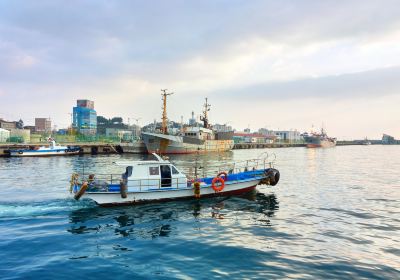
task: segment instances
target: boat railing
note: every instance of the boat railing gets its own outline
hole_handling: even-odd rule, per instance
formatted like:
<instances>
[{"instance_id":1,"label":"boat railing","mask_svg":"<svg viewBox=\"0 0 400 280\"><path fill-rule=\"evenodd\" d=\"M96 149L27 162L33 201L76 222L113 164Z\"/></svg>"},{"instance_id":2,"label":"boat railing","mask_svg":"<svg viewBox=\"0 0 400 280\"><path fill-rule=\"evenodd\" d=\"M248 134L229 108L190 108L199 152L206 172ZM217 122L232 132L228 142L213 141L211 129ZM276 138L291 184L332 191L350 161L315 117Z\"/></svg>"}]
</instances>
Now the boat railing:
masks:
<instances>
[{"instance_id":1,"label":"boat railing","mask_svg":"<svg viewBox=\"0 0 400 280\"><path fill-rule=\"evenodd\" d=\"M89 181L87 182L94 181L101 181L106 182L109 184L119 184L121 180L122 177L121 174L101 174L95 173L97 174L82 174L80 177L82 182L83 181ZM90 177L93 176L93 178Z\"/></svg>"},{"instance_id":2,"label":"boat railing","mask_svg":"<svg viewBox=\"0 0 400 280\"><path fill-rule=\"evenodd\" d=\"M132 179L128 178L126 182L127 186L129 190L139 191L143 191L159 189L176 188L187 188L187 184L188 180L183 177L179 178L165 178L161 179L159 178L151 179L153 178L148 178ZM79 176L77 182L80 186L83 182L88 182L89 186L88 191L115 192L123 181L121 174L83 174Z\"/></svg>"},{"instance_id":3,"label":"boat railing","mask_svg":"<svg viewBox=\"0 0 400 280\"><path fill-rule=\"evenodd\" d=\"M238 162L234 162L230 164L223 166L218 167L218 172L223 172L223 171L234 174L242 172L261 169L265 169L273 167L273 161L269 161L266 159L249 159L251 160L247 160Z\"/></svg>"},{"instance_id":4,"label":"boat railing","mask_svg":"<svg viewBox=\"0 0 400 280\"><path fill-rule=\"evenodd\" d=\"M187 184L188 180L185 178L175 178L159 179L155 179L148 178L144 179L138 179L128 180L128 188L130 189L134 189L137 191L154 190L158 189L160 190L170 188L176 189L183 188L187 188Z\"/></svg>"},{"instance_id":5,"label":"boat railing","mask_svg":"<svg viewBox=\"0 0 400 280\"><path fill-rule=\"evenodd\" d=\"M275 153L270 157L267 153L263 153L264 156L253 159L224 163L223 165L219 164L215 165L211 164L207 164L206 166L198 166L195 168L191 168L187 169L188 178L192 179L200 177L212 177L221 172L225 172L229 174L235 174L247 171L262 169L273 168L276 158Z\"/></svg>"}]
</instances>

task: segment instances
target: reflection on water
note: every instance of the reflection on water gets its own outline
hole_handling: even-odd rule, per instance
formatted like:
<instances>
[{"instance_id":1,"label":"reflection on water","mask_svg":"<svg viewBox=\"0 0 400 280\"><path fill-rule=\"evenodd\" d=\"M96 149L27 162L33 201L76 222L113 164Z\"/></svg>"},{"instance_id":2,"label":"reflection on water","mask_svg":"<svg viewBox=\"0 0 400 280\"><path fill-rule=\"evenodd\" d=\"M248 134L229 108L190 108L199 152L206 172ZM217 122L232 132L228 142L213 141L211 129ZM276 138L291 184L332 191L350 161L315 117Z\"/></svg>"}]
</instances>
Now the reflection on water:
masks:
<instances>
[{"instance_id":1,"label":"reflection on water","mask_svg":"<svg viewBox=\"0 0 400 280\"><path fill-rule=\"evenodd\" d=\"M145 155L122 155L40 158L0 158L0 268L1 279L79 279L86 278L151 279L207 279L220 278L239 279L285 279L289 278L312 279L398 279L400 274L400 242L397 236L400 228L399 207L400 196L398 175L395 171L400 164L400 146L384 146L375 145L316 149L294 148L272 150L277 156L276 166L282 175L277 187L258 186L256 191L241 197L224 197L112 208L102 208L87 200L76 201L67 197L68 183L71 173L85 169L87 173L123 173L112 162L123 160L138 160L152 157ZM206 170L213 171L215 165L256 158L263 150L236 150L231 152L211 155L170 156L171 161L183 170L190 170L196 161Z\"/></svg>"},{"instance_id":2,"label":"reflection on water","mask_svg":"<svg viewBox=\"0 0 400 280\"><path fill-rule=\"evenodd\" d=\"M199 220L210 218L217 219L224 219L225 215L231 215L231 213L235 213L237 219L241 219L239 213L257 213L262 214L266 219L258 217L257 219L263 221L268 225L270 225L268 217L272 217L279 208L277 199L274 194L267 195L254 191L240 197L230 197L214 198L153 204L129 206L124 206L111 208L93 207L74 210L69 214L70 225L68 232L75 234L97 233L102 230L112 230L116 233L124 237L137 238L144 238L167 237L176 229L172 225L174 221L190 219Z\"/></svg>"}]
</instances>

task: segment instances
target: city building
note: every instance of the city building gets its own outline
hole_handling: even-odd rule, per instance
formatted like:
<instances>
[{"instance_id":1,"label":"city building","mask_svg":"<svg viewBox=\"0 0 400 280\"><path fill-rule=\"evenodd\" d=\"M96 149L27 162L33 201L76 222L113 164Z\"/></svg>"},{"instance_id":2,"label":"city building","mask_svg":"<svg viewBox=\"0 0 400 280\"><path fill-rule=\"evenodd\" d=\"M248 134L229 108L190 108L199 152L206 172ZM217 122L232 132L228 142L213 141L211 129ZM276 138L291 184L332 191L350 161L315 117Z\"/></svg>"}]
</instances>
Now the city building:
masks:
<instances>
[{"instance_id":1,"label":"city building","mask_svg":"<svg viewBox=\"0 0 400 280\"><path fill-rule=\"evenodd\" d=\"M119 138L121 142L132 142L138 139L138 136L135 135L135 131L130 130L126 130L117 128L106 128L106 136L108 137L112 137Z\"/></svg>"},{"instance_id":2,"label":"city building","mask_svg":"<svg viewBox=\"0 0 400 280\"><path fill-rule=\"evenodd\" d=\"M14 141L12 142L20 142L29 143L31 139L31 134L29 129L20 129L16 128L10 130L10 139Z\"/></svg>"},{"instance_id":3,"label":"city building","mask_svg":"<svg viewBox=\"0 0 400 280\"><path fill-rule=\"evenodd\" d=\"M23 129L31 130L30 131L30 133L33 134L35 133L35 126L24 126Z\"/></svg>"},{"instance_id":4,"label":"city building","mask_svg":"<svg viewBox=\"0 0 400 280\"><path fill-rule=\"evenodd\" d=\"M276 136L278 141L280 142L289 143L293 143L300 142L303 140L300 134L301 133L296 130L290 130L286 131L274 131L274 133Z\"/></svg>"},{"instance_id":5,"label":"city building","mask_svg":"<svg viewBox=\"0 0 400 280\"><path fill-rule=\"evenodd\" d=\"M254 133L239 132L235 132L233 136L234 143L265 143L270 144L274 142L276 137L277 136L269 135L265 135Z\"/></svg>"},{"instance_id":6,"label":"city building","mask_svg":"<svg viewBox=\"0 0 400 280\"><path fill-rule=\"evenodd\" d=\"M73 123L72 125L74 130L81 134L88 135L95 135L97 130L97 114L94 108L94 102L89 100L77 100L77 106L73 108Z\"/></svg>"},{"instance_id":7,"label":"city building","mask_svg":"<svg viewBox=\"0 0 400 280\"><path fill-rule=\"evenodd\" d=\"M192 116L189 120L189 125L191 126L195 126L196 124L196 119L194 115L194 111L192 111Z\"/></svg>"},{"instance_id":8,"label":"city building","mask_svg":"<svg viewBox=\"0 0 400 280\"><path fill-rule=\"evenodd\" d=\"M382 140L382 144L395 144L396 142L395 138L392 136L385 134L383 134Z\"/></svg>"},{"instance_id":9,"label":"city building","mask_svg":"<svg viewBox=\"0 0 400 280\"><path fill-rule=\"evenodd\" d=\"M273 130L269 130L266 128L260 128L258 131L258 133L266 136L276 136Z\"/></svg>"},{"instance_id":10,"label":"city building","mask_svg":"<svg viewBox=\"0 0 400 280\"><path fill-rule=\"evenodd\" d=\"M77 100L77 105L78 107L82 107L92 109L94 109L94 101L86 100L87 99L83 99L81 100Z\"/></svg>"},{"instance_id":11,"label":"city building","mask_svg":"<svg viewBox=\"0 0 400 280\"><path fill-rule=\"evenodd\" d=\"M229 132L233 131L232 126L228 126L227 124L222 125L218 124L214 124L213 126L212 124L212 127L215 131L220 132Z\"/></svg>"},{"instance_id":12,"label":"city building","mask_svg":"<svg viewBox=\"0 0 400 280\"><path fill-rule=\"evenodd\" d=\"M17 122L13 121L9 122L11 121L6 121L2 119L0 119L0 128L2 128L8 130L14 129L17 128Z\"/></svg>"},{"instance_id":13,"label":"city building","mask_svg":"<svg viewBox=\"0 0 400 280\"><path fill-rule=\"evenodd\" d=\"M49 118L35 118L35 132L38 133L51 133L51 119Z\"/></svg>"}]
</instances>

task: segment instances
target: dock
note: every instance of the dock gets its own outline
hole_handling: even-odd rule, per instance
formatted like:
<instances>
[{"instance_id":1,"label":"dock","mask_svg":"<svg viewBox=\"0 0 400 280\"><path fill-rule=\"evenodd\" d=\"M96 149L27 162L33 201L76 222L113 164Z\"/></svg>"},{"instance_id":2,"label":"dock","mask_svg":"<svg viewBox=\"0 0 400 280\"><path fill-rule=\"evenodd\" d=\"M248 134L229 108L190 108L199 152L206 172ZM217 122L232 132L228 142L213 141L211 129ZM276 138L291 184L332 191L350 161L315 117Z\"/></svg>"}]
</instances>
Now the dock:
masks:
<instances>
[{"instance_id":1,"label":"dock","mask_svg":"<svg viewBox=\"0 0 400 280\"><path fill-rule=\"evenodd\" d=\"M93 155L102 154L118 154L127 153L138 154L142 154L146 153L146 149L143 142L129 143L121 143L117 144L113 143L98 143L93 142L89 143L62 143L63 145L68 146L76 146L80 148L80 154L89 154ZM44 143L24 144L18 144L2 143L0 146L0 157L4 157L9 156L8 150L23 149L28 149L33 147L37 147L44 146Z\"/></svg>"},{"instance_id":2,"label":"dock","mask_svg":"<svg viewBox=\"0 0 400 280\"><path fill-rule=\"evenodd\" d=\"M83 143L85 142L71 143L62 143L63 145L76 146L80 147L80 154L88 154L92 155L103 154L120 154L124 153L131 154L147 154L145 144L141 141L133 143L101 143L91 142ZM302 147L306 147L306 143L235 143L233 149L233 150L246 149L254 149L277 148ZM4 157L9 156L8 150L17 149L26 149L34 147L39 147L45 145L44 143L23 144L1 143L0 146L0 157ZM359 145L363 145L362 141L338 141L337 146ZM371 141L373 145L382 144L381 141Z\"/></svg>"},{"instance_id":3,"label":"dock","mask_svg":"<svg viewBox=\"0 0 400 280\"><path fill-rule=\"evenodd\" d=\"M296 147L304 147L307 145L303 143L235 143L233 149L256 149L273 148L277 148Z\"/></svg>"}]
</instances>

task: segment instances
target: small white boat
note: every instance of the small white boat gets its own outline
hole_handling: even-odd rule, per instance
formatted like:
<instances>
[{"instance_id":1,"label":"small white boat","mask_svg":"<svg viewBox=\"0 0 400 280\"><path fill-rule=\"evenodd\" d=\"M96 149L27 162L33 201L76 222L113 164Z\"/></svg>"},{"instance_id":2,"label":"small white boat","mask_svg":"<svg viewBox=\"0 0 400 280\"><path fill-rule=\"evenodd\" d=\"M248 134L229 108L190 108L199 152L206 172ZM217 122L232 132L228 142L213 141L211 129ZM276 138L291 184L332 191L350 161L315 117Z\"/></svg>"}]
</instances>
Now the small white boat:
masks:
<instances>
[{"instance_id":1,"label":"small white boat","mask_svg":"<svg viewBox=\"0 0 400 280\"><path fill-rule=\"evenodd\" d=\"M175 165L153 153L157 160L141 161L134 161L114 162L125 170L122 175L108 174L104 175L98 174L99 175L92 174L87 178L76 173L72 174L70 183L70 192L77 201L81 198L87 198L93 200L99 205L106 206L152 202L207 197L226 195L239 195L255 189L257 185L262 184L275 185L279 182L280 175L279 171L273 168L272 162L267 162L266 159L248 160L241 166L236 163L232 165L226 172L217 172L215 176L199 178L188 180L187 176L180 171ZM79 182L80 177L84 180Z\"/></svg>"},{"instance_id":2,"label":"small white boat","mask_svg":"<svg viewBox=\"0 0 400 280\"><path fill-rule=\"evenodd\" d=\"M10 150L9 152L10 156L15 157L38 156L43 156L66 155L74 155L79 154L80 150L80 148L79 147L67 146L62 146L56 143L54 139L50 137L48 140L49 144L49 146L34 147L35 146L33 146L28 149L24 149Z\"/></svg>"}]
</instances>

